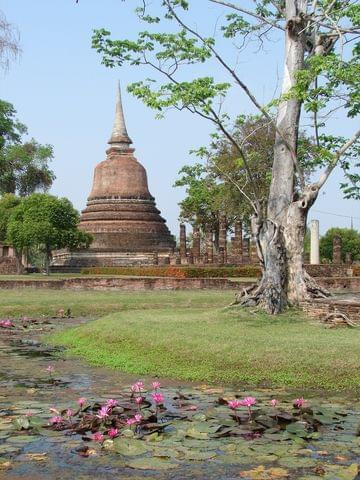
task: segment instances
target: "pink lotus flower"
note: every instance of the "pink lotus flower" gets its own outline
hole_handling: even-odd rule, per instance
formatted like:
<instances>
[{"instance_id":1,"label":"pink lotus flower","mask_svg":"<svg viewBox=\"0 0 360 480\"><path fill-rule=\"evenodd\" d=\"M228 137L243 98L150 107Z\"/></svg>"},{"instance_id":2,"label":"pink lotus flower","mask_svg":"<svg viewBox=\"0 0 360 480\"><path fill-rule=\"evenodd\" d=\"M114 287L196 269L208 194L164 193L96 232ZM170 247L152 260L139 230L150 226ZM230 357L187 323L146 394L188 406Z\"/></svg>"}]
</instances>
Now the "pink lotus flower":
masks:
<instances>
[{"instance_id":1,"label":"pink lotus flower","mask_svg":"<svg viewBox=\"0 0 360 480\"><path fill-rule=\"evenodd\" d=\"M95 441L102 442L104 440L104 436L101 432L97 432L92 435L92 439Z\"/></svg>"},{"instance_id":2,"label":"pink lotus flower","mask_svg":"<svg viewBox=\"0 0 360 480\"><path fill-rule=\"evenodd\" d=\"M161 388L161 386L160 382L156 381L155 380L152 384L153 389L156 390Z\"/></svg>"},{"instance_id":3,"label":"pink lotus flower","mask_svg":"<svg viewBox=\"0 0 360 480\"><path fill-rule=\"evenodd\" d=\"M138 393L145 390L143 381L137 381L136 383L132 385L131 390L132 392L136 392Z\"/></svg>"},{"instance_id":4,"label":"pink lotus flower","mask_svg":"<svg viewBox=\"0 0 360 480\"><path fill-rule=\"evenodd\" d=\"M140 423L143 419L143 415L139 414L135 414L134 418L137 423Z\"/></svg>"},{"instance_id":5,"label":"pink lotus flower","mask_svg":"<svg viewBox=\"0 0 360 480\"><path fill-rule=\"evenodd\" d=\"M153 400L157 405L162 404L163 404L164 400L164 398L163 394L159 393L152 393L151 395Z\"/></svg>"},{"instance_id":6,"label":"pink lotus flower","mask_svg":"<svg viewBox=\"0 0 360 480\"><path fill-rule=\"evenodd\" d=\"M274 407L276 407L278 404L279 403L278 400L274 399L273 398L270 402L270 405Z\"/></svg>"},{"instance_id":7,"label":"pink lotus flower","mask_svg":"<svg viewBox=\"0 0 360 480\"><path fill-rule=\"evenodd\" d=\"M141 396L139 396L135 398L135 402L138 406L139 405L143 402L144 398Z\"/></svg>"},{"instance_id":8,"label":"pink lotus flower","mask_svg":"<svg viewBox=\"0 0 360 480\"><path fill-rule=\"evenodd\" d=\"M62 423L63 420L61 416L55 416L51 418L50 421L51 424L58 424Z\"/></svg>"},{"instance_id":9,"label":"pink lotus flower","mask_svg":"<svg viewBox=\"0 0 360 480\"><path fill-rule=\"evenodd\" d=\"M254 397L248 396L250 397L245 397L242 401L241 399L241 404L249 408L254 405L256 404L256 398Z\"/></svg>"},{"instance_id":10,"label":"pink lotus flower","mask_svg":"<svg viewBox=\"0 0 360 480\"><path fill-rule=\"evenodd\" d=\"M239 407L243 405L241 400L236 399L234 400L228 401L228 404L229 408L233 409L234 410L238 409Z\"/></svg>"},{"instance_id":11,"label":"pink lotus flower","mask_svg":"<svg viewBox=\"0 0 360 480\"><path fill-rule=\"evenodd\" d=\"M298 398L294 400L293 404L295 408L300 408L304 406L305 404L306 406L307 401L308 400L306 400L302 397L300 398Z\"/></svg>"},{"instance_id":12,"label":"pink lotus flower","mask_svg":"<svg viewBox=\"0 0 360 480\"><path fill-rule=\"evenodd\" d=\"M110 409L111 409L117 406L118 405L118 401L114 399L110 399L106 401L106 406Z\"/></svg>"},{"instance_id":13,"label":"pink lotus flower","mask_svg":"<svg viewBox=\"0 0 360 480\"><path fill-rule=\"evenodd\" d=\"M0 327L7 328L13 327L15 325L10 321L12 320L6 319L5 320L1 320L0 323Z\"/></svg>"},{"instance_id":14,"label":"pink lotus flower","mask_svg":"<svg viewBox=\"0 0 360 480\"><path fill-rule=\"evenodd\" d=\"M117 428L111 428L108 432L108 436L112 439L118 436L118 432L119 433Z\"/></svg>"},{"instance_id":15,"label":"pink lotus flower","mask_svg":"<svg viewBox=\"0 0 360 480\"><path fill-rule=\"evenodd\" d=\"M87 398L81 397L77 400L78 405L79 405L82 409L83 407L86 403L87 400L85 399Z\"/></svg>"},{"instance_id":16,"label":"pink lotus flower","mask_svg":"<svg viewBox=\"0 0 360 480\"><path fill-rule=\"evenodd\" d=\"M74 416L74 412L75 413L73 409L69 408L68 410L67 408L66 414L68 418L69 416L69 418Z\"/></svg>"},{"instance_id":17,"label":"pink lotus flower","mask_svg":"<svg viewBox=\"0 0 360 480\"><path fill-rule=\"evenodd\" d=\"M51 365L49 365L46 369L46 373L47 371L50 375L51 374L55 372L55 368Z\"/></svg>"},{"instance_id":18,"label":"pink lotus flower","mask_svg":"<svg viewBox=\"0 0 360 480\"><path fill-rule=\"evenodd\" d=\"M28 417L32 417L33 416L33 412L29 411L27 412L26 412L25 416Z\"/></svg>"},{"instance_id":19,"label":"pink lotus flower","mask_svg":"<svg viewBox=\"0 0 360 480\"><path fill-rule=\"evenodd\" d=\"M102 406L99 411L96 417L100 419L106 419L109 415L109 408L106 406Z\"/></svg>"},{"instance_id":20,"label":"pink lotus flower","mask_svg":"<svg viewBox=\"0 0 360 480\"><path fill-rule=\"evenodd\" d=\"M131 419L127 419L126 423L130 426L135 424L137 423L135 418L129 418Z\"/></svg>"}]
</instances>

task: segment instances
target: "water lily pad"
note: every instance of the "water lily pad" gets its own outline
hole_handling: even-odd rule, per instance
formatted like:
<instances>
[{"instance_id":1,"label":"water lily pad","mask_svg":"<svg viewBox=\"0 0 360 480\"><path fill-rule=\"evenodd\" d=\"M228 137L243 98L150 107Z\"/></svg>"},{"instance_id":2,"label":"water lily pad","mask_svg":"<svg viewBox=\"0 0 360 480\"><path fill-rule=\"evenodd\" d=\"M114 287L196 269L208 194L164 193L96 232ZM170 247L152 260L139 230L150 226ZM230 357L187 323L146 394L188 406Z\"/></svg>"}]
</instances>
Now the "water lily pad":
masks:
<instances>
[{"instance_id":1,"label":"water lily pad","mask_svg":"<svg viewBox=\"0 0 360 480\"><path fill-rule=\"evenodd\" d=\"M200 431L193 427L192 427L186 430L186 436L199 440L205 440L209 439L209 437L208 433L204 432L200 432Z\"/></svg>"},{"instance_id":2,"label":"water lily pad","mask_svg":"<svg viewBox=\"0 0 360 480\"><path fill-rule=\"evenodd\" d=\"M317 460L311 458L293 457L289 457L291 456L287 457L281 458L279 460L279 464L284 467L288 468L292 468L294 469L311 467L315 466L318 462Z\"/></svg>"},{"instance_id":3,"label":"water lily pad","mask_svg":"<svg viewBox=\"0 0 360 480\"><path fill-rule=\"evenodd\" d=\"M131 439L123 438L118 438L114 440L114 448L115 452L124 456L136 456L145 454L151 450L145 443L140 440Z\"/></svg>"},{"instance_id":4,"label":"water lily pad","mask_svg":"<svg viewBox=\"0 0 360 480\"><path fill-rule=\"evenodd\" d=\"M39 439L40 438L36 436L24 435L20 435L16 436L13 436L9 438L8 438L7 442L9 443L22 444L26 444L32 442L33 442Z\"/></svg>"},{"instance_id":5,"label":"water lily pad","mask_svg":"<svg viewBox=\"0 0 360 480\"><path fill-rule=\"evenodd\" d=\"M136 459L131 461L127 463L127 466L134 469L147 470L168 470L178 468L179 464L172 462L168 460L152 457L154 458L148 458Z\"/></svg>"},{"instance_id":6,"label":"water lily pad","mask_svg":"<svg viewBox=\"0 0 360 480\"><path fill-rule=\"evenodd\" d=\"M196 461L202 461L211 459L216 457L217 456L216 452L212 451L192 451L187 453L186 453L184 457L185 460Z\"/></svg>"}]
</instances>

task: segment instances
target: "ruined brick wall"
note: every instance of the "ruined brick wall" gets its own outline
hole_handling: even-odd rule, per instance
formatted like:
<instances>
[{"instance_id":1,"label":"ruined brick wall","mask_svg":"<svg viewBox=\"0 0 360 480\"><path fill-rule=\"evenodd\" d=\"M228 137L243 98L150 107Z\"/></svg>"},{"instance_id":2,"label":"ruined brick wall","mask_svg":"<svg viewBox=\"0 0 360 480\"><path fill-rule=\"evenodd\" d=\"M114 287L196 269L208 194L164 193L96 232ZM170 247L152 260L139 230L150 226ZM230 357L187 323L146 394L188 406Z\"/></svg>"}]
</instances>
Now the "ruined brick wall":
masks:
<instances>
[{"instance_id":1,"label":"ruined brick wall","mask_svg":"<svg viewBox=\"0 0 360 480\"><path fill-rule=\"evenodd\" d=\"M16 260L15 257L0 257L0 275L16 274L17 272Z\"/></svg>"},{"instance_id":2,"label":"ruined brick wall","mask_svg":"<svg viewBox=\"0 0 360 480\"><path fill-rule=\"evenodd\" d=\"M341 313L346 315L351 321L355 323L360 324L360 302L345 300L321 299L309 301L301 303L302 308L307 315L318 320L323 321L327 318L329 314L336 313Z\"/></svg>"}]
</instances>

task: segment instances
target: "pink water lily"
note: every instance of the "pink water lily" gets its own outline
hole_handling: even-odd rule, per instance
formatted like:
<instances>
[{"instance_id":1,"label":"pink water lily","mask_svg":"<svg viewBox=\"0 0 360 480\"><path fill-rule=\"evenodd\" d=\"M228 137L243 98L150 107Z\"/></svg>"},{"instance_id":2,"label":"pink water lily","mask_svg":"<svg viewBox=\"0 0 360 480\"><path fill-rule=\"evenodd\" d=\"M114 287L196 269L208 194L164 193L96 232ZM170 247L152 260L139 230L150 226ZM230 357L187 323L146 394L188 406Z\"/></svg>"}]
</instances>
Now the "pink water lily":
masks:
<instances>
[{"instance_id":1,"label":"pink water lily","mask_svg":"<svg viewBox=\"0 0 360 480\"><path fill-rule=\"evenodd\" d=\"M13 327L15 325L10 321L12 320L6 319L0 321L0 327L7 328Z\"/></svg>"},{"instance_id":2,"label":"pink water lily","mask_svg":"<svg viewBox=\"0 0 360 480\"><path fill-rule=\"evenodd\" d=\"M299 408L304 407L302 406L306 405L307 401L308 400L306 400L302 397L300 398L295 399L293 403L294 407Z\"/></svg>"},{"instance_id":3,"label":"pink water lily","mask_svg":"<svg viewBox=\"0 0 360 480\"><path fill-rule=\"evenodd\" d=\"M228 401L228 407L234 410L238 409L241 405L242 407L242 401L237 399L233 400Z\"/></svg>"},{"instance_id":4,"label":"pink water lily","mask_svg":"<svg viewBox=\"0 0 360 480\"><path fill-rule=\"evenodd\" d=\"M248 396L250 397L245 397L241 402L242 405L248 407L248 408L256 404L256 398L254 397Z\"/></svg>"},{"instance_id":5,"label":"pink water lily","mask_svg":"<svg viewBox=\"0 0 360 480\"><path fill-rule=\"evenodd\" d=\"M82 409L83 407L86 403L87 402L86 398L82 397L80 397L77 401L78 404Z\"/></svg>"},{"instance_id":6,"label":"pink water lily","mask_svg":"<svg viewBox=\"0 0 360 480\"><path fill-rule=\"evenodd\" d=\"M119 432L117 428L111 428L108 432L108 436L112 439L118 436Z\"/></svg>"},{"instance_id":7,"label":"pink water lily","mask_svg":"<svg viewBox=\"0 0 360 480\"><path fill-rule=\"evenodd\" d=\"M101 432L97 432L92 435L92 439L95 441L102 442L104 440L104 436Z\"/></svg>"},{"instance_id":8,"label":"pink water lily","mask_svg":"<svg viewBox=\"0 0 360 480\"><path fill-rule=\"evenodd\" d=\"M33 416L33 412L31 411L27 411L29 412L26 412L25 416L28 417L32 417Z\"/></svg>"},{"instance_id":9,"label":"pink water lily","mask_svg":"<svg viewBox=\"0 0 360 480\"><path fill-rule=\"evenodd\" d=\"M109 415L109 408L106 406L102 406L99 411L96 417L100 419L106 419Z\"/></svg>"},{"instance_id":10,"label":"pink water lily","mask_svg":"<svg viewBox=\"0 0 360 480\"><path fill-rule=\"evenodd\" d=\"M276 407L278 404L279 403L277 399L273 399L270 401L270 405L274 407Z\"/></svg>"},{"instance_id":11,"label":"pink water lily","mask_svg":"<svg viewBox=\"0 0 360 480\"><path fill-rule=\"evenodd\" d=\"M106 406L110 409L111 409L117 406L118 405L118 401L114 399L110 399L106 401Z\"/></svg>"},{"instance_id":12,"label":"pink water lily","mask_svg":"<svg viewBox=\"0 0 360 480\"><path fill-rule=\"evenodd\" d=\"M134 418L138 424L139 423L143 420L143 415L139 414L135 414Z\"/></svg>"},{"instance_id":13,"label":"pink water lily","mask_svg":"<svg viewBox=\"0 0 360 480\"><path fill-rule=\"evenodd\" d=\"M136 424L137 422L135 418L129 418L131 419L127 419L126 423L130 426Z\"/></svg>"},{"instance_id":14,"label":"pink water lily","mask_svg":"<svg viewBox=\"0 0 360 480\"><path fill-rule=\"evenodd\" d=\"M51 424L58 424L62 423L63 420L61 416L55 416L51 418L50 421Z\"/></svg>"},{"instance_id":15,"label":"pink water lily","mask_svg":"<svg viewBox=\"0 0 360 480\"><path fill-rule=\"evenodd\" d=\"M156 381L155 380L152 384L153 389L156 390L161 388L161 386L160 382Z\"/></svg>"},{"instance_id":16,"label":"pink water lily","mask_svg":"<svg viewBox=\"0 0 360 480\"><path fill-rule=\"evenodd\" d=\"M49 365L46 369L46 373L47 371L50 375L51 374L55 372L55 368L51 365Z\"/></svg>"},{"instance_id":17,"label":"pink water lily","mask_svg":"<svg viewBox=\"0 0 360 480\"><path fill-rule=\"evenodd\" d=\"M75 413L73 409L69 408L68 410L67 408L66 414L68 418L69 416L69 418L74 416Z\"/></svg>"},{"instance_id":18,"label":"pink water lily","mask_svg":"<svg viewBox=\"0 0 360 480\"><path fill-rule=\"evenodd\" d=\"M144 391L145 387L144 388L144 383L142 381L138 381L134 384L132 385L131 390L133 392L140 393L138 392Z\"/></svg>"},{"instance_id":19,"label":"pink water lily","mask_svg":"<svg viewBox=\"0 0 360 480\"><path fill-rule=\"evenodd\" d=\"M152 393L151 396L154 402L158 405L163 403L164 401L164 395L160 393Z\"/></svg>"},{"instance_id":20,"label":"pink water lily","mask_svg":"<svg viewBox=\"0 0 360 480\"><path fill-rule=\"evenodd\" d=\"M135 398L135 403L138 405L142 404L144 400L144 397L140 396L139 396Z\"/></svg>"}]
</instances>

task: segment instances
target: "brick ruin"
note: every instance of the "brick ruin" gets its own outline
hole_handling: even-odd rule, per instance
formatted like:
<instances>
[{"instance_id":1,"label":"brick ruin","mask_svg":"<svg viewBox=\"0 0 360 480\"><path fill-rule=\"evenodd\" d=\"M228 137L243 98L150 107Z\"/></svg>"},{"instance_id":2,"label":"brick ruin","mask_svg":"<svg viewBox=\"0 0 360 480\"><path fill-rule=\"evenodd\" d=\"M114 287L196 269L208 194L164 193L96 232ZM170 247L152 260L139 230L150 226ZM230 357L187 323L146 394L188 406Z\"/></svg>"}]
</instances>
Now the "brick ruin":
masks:
<instances>
[{"instance_id":1,"label":"brick ruin","mask_svg":"<svg viewBox=\"0 0 360 480\"><path fill-rule=\"evenodd\" d=\"M132 142L127 132L123 111L120 90L119 86L117 97L115 119L111 138L108 142L110 146L106 152L106 159L97 165L95 169L92 189L88 198L86 208L82 211L79 228L92 234L94 240L89 249L71 252L67 251L59 251L53 253L53 266L113 266L160 263L169 261L169 255L174 251L175 241L159 211L156 206L154 197L149 193L146 170L133 155L134 150L131 146Z\"/></svg>"}]
</instances>

